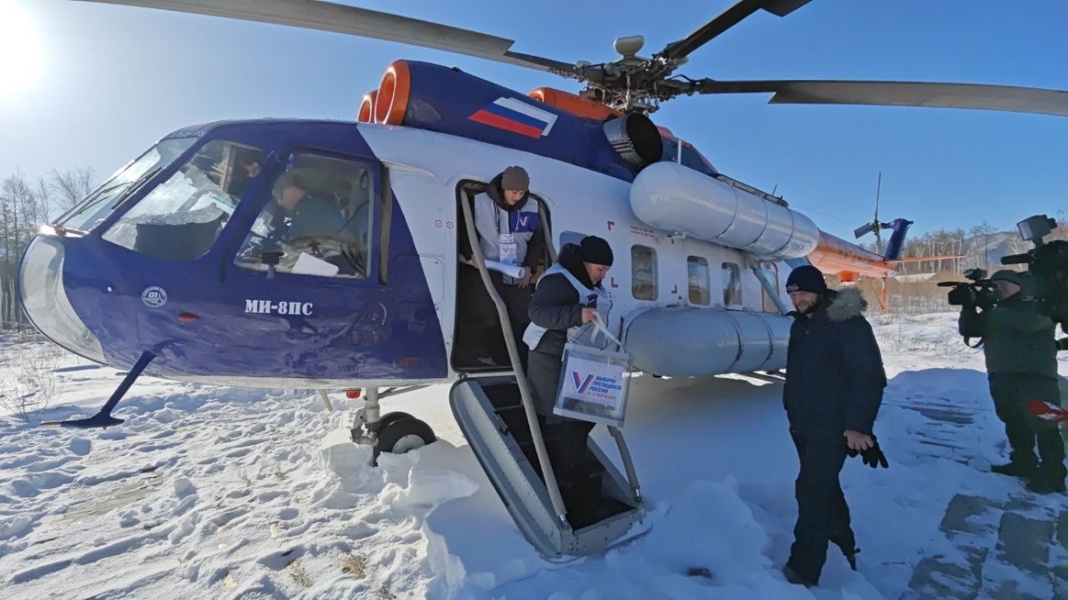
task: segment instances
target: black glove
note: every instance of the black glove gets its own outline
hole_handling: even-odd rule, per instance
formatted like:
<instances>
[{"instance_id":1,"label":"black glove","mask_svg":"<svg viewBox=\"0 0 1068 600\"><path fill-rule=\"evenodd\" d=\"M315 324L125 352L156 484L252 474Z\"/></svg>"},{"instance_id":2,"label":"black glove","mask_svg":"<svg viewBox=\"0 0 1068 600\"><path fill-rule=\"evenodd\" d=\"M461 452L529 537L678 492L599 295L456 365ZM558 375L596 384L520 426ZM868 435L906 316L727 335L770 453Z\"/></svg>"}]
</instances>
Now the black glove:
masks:
<instances>
[{"instance_id":1,"label":"black glove","mask_svg":"<svg viewBox=\"0 0 1068 600\"><path fill-rule=\"evenodd\" d=\"M849 448L848 453L849 457L854 457L860 454L864 464L874 469L881 465L884 468L888 468L888 462L884 454L879 447L876 437L872 434L873 445L868 450L859 451Z\"/></svg>"}]
</instances>

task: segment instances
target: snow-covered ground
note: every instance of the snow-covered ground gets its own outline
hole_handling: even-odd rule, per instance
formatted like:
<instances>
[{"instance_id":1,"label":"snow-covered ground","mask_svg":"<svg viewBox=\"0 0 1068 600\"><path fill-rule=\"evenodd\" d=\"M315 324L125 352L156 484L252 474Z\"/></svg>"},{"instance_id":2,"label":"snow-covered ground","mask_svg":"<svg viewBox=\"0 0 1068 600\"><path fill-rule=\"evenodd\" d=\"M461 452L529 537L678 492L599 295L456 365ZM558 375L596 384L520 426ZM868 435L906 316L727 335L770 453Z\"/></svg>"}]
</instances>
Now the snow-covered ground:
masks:
<instances>
[{"instance_id":1,"label":"snow-covered ground","mask_svg":"<svg viewBox=\"0 0 1068 600\"><path fill-rule=\"evenodd\" d=\"M328 412L314 393L203 387L147 378L138 381L115 413L127 422L104 431L40 428L35 422L93 414L119 381L114 371L62 356L54 369L54 407L32 415L32 423L0 415L0 598L556 598L818 598L1068 597L1068 512L1065 495L1035 496L1015 480L988 473L989 464L1006 458L1004 435L988 397L981 351L967 349L955 334L955 314L914 317L874 316L890 380L876 430L891 467L873 471L856 459L848 461L842 477L861 551L855 573L833 546L818 590L788 585L778 571L788 555L796 509L792 491L798 465L787 432L779 378L733 376L702 380L634 379L625 431L648 504L649 533L598 556L561 563L544 562L524 541L464 441L448 407L448 386L436 386L384 401L384 409L412 412L430 423L441 440L413 454L382 457L380 468L369 468L370 450L350 443L346 428L360 402L332 393L334 412ZM43 349L7 341L0 359L0 376L12 379L29 354ZM686 576L693 566L708 568L712 578ZM610 449L605 431L594 436Z\"/></svg>"}]
</instances>

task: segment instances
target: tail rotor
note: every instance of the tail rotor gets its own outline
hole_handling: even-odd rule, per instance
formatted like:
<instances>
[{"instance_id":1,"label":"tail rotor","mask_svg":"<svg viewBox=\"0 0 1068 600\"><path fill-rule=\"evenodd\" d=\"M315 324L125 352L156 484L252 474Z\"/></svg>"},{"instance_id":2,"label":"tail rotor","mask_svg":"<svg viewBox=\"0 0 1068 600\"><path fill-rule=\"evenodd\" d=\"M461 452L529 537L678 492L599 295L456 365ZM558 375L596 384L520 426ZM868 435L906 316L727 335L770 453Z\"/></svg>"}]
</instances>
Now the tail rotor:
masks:
<instances>
[{"instance_id":1,"label":"tail rotor","mask_svg":"<svg viewBox=\"0 0 1068 600\"><path fill-rule=\"evenodd\" d=\"M854 230L854 236L858 239L871 232L873 232L876 238L877 253L882 254L883 250L883 246L880 233L882 229L890 228L890 225L879 221L878 216L879 204L881 189L881 171L878 176L874 216L872 221L859 227Z\"/></svg>"}]
</instances>

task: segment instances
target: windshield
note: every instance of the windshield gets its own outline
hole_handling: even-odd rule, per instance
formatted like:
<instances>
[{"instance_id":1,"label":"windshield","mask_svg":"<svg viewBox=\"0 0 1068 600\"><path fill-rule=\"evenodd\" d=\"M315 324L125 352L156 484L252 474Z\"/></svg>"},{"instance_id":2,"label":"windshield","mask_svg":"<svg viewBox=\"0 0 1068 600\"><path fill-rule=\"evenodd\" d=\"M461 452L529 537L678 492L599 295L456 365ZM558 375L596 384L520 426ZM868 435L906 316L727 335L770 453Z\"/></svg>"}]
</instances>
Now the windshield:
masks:
<instances>
[{"instance_id":1,"label":"windshield","mask_svg":"<svg viewBox=\"0 0 1068 600\"><path fill-rule=\"evenodd\" d=\"M104 233L103 239L141 253L165 260L192 260L205 254L211 247L235 209L246 188L260 172L264 154L260 149L222 140L213 140L203 146L165 181L154 187Z\"/></svg>"},{"instance_id":2,"label":"windshield","mask_svg":"<svg viewBox=\"0 0 1068 600\"><path fill-rule=\"evenodd\" d=\"M57 220L57 224L67 229L83 232L88 232L113 211L133 188L135 184L146 178L145 176L169 165L196 142L196 138L175 138L163 140L139 158L118 172L84 199L80 204Z\"/></svg>"},{"instance_id":3,"label":"windshield","mask_svg":"<svg viewBox=\"0 0 1068 600\"><path fill-rule=\"evenodd\" d=\"M680 141L662 135L663 151L662 161L671 162L679 162L684 166L710 176L716 176L716 169L689 143L682 141L680 154Z\"/></svg>"}]
</instances>

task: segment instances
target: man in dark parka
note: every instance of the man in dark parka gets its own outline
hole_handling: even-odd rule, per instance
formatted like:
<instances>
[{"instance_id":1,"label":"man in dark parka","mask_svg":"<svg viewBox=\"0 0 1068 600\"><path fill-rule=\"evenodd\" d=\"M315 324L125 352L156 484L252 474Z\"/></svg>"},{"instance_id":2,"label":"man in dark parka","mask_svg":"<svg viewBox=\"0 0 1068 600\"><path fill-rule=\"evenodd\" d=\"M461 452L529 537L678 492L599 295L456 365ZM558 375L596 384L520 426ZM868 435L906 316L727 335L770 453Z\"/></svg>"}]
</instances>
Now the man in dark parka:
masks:
<instances>
[{"instance_id":1,"label":"man in dark parka","mask_svg":"<svg viewBox=\"0 0 1068 600\"><path fill-rule=\"evenodd\" d=\"M881 402L886 380L879 349L870 325L861 314L867 305L857 289L829 290L820 271L810 264L793 269L787 280L787 289L795 308L789 341L784 402L800 464L795 493L798 504L798 515L790 557L782 571L789 581L810 586L817 585L825 560L829 540L835 542L853 563L855 539L850 523L849 510L839 482L839 474L849 450L864 451L874 446L872 428Z\"/></svg>"}]
</instances>

